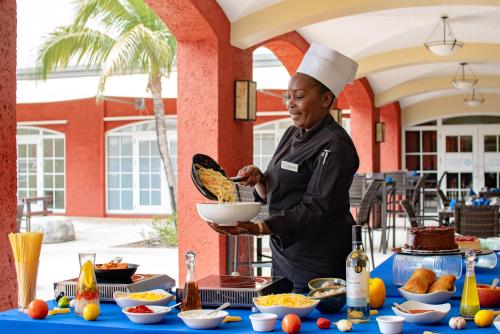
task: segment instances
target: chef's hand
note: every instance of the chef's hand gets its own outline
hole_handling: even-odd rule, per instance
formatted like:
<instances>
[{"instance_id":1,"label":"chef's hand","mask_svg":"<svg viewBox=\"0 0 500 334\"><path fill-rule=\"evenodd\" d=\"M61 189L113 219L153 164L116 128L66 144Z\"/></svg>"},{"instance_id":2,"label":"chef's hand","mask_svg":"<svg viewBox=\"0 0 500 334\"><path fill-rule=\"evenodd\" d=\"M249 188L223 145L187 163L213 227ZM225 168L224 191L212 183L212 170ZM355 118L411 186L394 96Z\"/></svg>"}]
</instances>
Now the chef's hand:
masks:
<instances>
[{"instance_id":1,"label":"chef's hand","mask_svg":"<svg viewBox=\"0 0 500 334\"><path fill-rule=\"evenodd\" d=\"M262 233L260 233L258 224L250 222L239 222L234 226L222 226L209 222L208 221L209 226L217 232L222 234L231 235L261 235L272 234L272 232L269 228L266 223L262 222Z\"/></svg>"},{"instance_id":2,"label":"chef's hand","mask_svg":"<svg viewBox=\"0 0 500 334\"><path fill-rule=\"evenodd\" d=\"M258 167L254 165L249 165L240 169L237 176L242 177L244 177L244 179L238 182L242 185L247 186L255 186L256 184L263 183L265 182L264 177L262 173Z\"/></svg>"}]
</instances>

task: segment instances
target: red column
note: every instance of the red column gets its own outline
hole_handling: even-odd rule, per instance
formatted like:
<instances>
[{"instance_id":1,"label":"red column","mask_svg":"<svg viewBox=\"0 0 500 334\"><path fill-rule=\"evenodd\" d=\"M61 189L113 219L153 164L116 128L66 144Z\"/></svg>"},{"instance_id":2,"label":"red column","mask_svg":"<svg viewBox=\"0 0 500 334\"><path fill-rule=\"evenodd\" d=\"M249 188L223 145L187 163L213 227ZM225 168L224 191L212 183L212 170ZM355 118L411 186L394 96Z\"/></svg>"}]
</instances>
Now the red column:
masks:
<instances>
[{"instance_id":1,"label":"red column","mask_svg":"<svg viewBox=\"0 0 500 334\"><path fill-rule=\"evenodd\" d=\"M16 277L11 250L7 235L15 230L17 180L16 169L16 44L16 0L5 0L0 2L0 39L3 43L0 47L0 165L0 270L0 311L15 307L17 303L17 292Z\"/></svg>"},{"instance_id":2,"label":"red column","mask_svg":"<svg viewBox=\"0 0 500 334\"><path fill-rule=\"evenodd\" d=\"M357 150L360 160L360 166L357 172L376 172L380 170L380 145L375 142L375 124L379 118L379 110L374 105L373 94L366 78L362 78L355 81L353 85L346 85L343 91L348 102L351 112L351 135Z\"/></svg>"},{"instance_id":3,"label":"red column","mask_svg":"<svg viewBox=\"0 0 500 334\"><path fill-rule=\"evenodd\" d=\"M401 169L401 110L398 102L394 102L383 106L380 109L380 122L385 123L385 141L380 144L380 153L381 157L380 162L380 171L392 171Z\"/></svg>"}]
</instances>

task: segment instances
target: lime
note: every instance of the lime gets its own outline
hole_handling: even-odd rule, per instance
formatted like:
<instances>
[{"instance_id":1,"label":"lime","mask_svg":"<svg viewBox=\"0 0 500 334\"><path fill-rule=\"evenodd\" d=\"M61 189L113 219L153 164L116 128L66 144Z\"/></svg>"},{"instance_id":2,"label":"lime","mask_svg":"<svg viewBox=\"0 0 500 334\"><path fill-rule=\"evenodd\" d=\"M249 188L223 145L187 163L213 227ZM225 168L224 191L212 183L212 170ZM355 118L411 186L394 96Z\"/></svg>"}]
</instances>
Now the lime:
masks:
<instances>
[{"instance_id":1,"label":"lime","mask_svg":"<svg viewBox=\"0 0 500 334\"><path fill-rule=\"evenodd\" d=\"M95 321L98 317L100 312L99 307L98 305L92 303L86 305L83 310L83 316L84 320L91 321Z\"/></svg>"}]
</instances>

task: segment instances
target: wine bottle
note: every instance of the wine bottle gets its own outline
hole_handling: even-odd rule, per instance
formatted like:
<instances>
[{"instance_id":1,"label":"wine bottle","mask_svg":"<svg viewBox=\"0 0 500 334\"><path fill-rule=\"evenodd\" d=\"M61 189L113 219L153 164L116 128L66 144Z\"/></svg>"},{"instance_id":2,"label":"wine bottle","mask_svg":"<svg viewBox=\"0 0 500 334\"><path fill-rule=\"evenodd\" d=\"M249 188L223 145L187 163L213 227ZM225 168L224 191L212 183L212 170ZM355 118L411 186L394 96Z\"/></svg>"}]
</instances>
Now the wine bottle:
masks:
<instances>
[{"instance_id":1,"label":"wine bottle","mask_svg":"<svg viewBox=\"0 0 500 334\"><path fill-rule=\"evenodd\" d=\"M363 247L361 235L361 225L354 225L352 228L352 242L353 248L346 261L346 286L347 308L347 319L354 323L359 323L368 322L370 318L369 287L369 261Z\"/></svg>"}]
</instances>

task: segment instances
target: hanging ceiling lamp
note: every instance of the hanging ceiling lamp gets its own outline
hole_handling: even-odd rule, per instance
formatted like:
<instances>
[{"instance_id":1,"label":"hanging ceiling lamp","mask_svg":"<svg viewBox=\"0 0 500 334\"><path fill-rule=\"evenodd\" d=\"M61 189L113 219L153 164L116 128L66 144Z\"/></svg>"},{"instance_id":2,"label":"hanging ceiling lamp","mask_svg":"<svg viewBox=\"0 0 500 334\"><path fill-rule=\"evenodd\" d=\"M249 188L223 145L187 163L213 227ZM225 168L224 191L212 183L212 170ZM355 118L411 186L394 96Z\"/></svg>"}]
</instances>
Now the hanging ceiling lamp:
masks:
<instances>
[{"instance_id":1,"label":"hanging ceiling lamp","mask_svg":"<svg viewBox=\"0 0 500 334\"><path fill-rule=\"evenodd\" d=\"M485 99L479 92L476 92L475 88L472 88L471 92L466 96L464 100L465 104L466 104L471 107L476 107L484 103Z\"/></svg>"},{"instance_id":2,"label":"hanging ceiling lamp","mask_svg":"<svg viewBox=\"0 0 500 334\"><path fill-rule=\"evenodd\" d=\"M474 74L471 68L469 67L468 66L468 71L471 75L467 77L466 74L466 66L469 64L465 62L462 62L457 70L455 76L452 81L453 86L460 89L465 90L470 90L475 86L478 81L478 79Z\"/></svg>"},{"instance_id":3,"label":"hanging ceiling lamp","mask_svg":"<svg viewBox=\"0 0 500 334\"><path fill-rule=\"evenodd\" d=\"M450 26L447 21L448 17L446 16L441 16L442 22L438 23L425 43L426 48L431 52L436 55L441 56L446 56L451 54L462 48L465 44L462 42L457 40ZM442 40L429 41L441 25L443 31Z\"/></svg>"}]
</instances>

